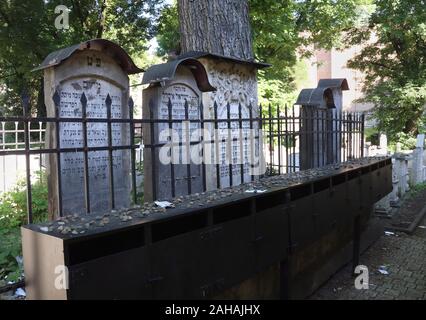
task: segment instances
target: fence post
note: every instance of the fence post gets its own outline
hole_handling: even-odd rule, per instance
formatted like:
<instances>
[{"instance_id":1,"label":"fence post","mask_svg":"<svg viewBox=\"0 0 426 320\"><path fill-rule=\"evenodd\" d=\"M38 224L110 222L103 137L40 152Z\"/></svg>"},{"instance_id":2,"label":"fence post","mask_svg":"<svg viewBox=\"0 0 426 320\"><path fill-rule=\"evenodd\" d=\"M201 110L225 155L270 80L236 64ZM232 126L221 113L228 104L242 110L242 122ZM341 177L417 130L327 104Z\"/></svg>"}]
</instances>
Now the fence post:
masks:
<instances>
[{"instance_id":1,"label":"fence post","mask_svg":"<svg viewBox=\"0 0 426 320\"><path fill-rule=\"evenodd\" d=\"M32 208L32 192L31 179L30 156L30 139L29 128L30 124L29 120L30 116L30 112L29 97L28 93L25 90L22 94L22 100L24 120L24 131L25 147L26 169L26 174L27 196L27 220L30 225L33 221ZM16 132L16 137L18 134Z\"/></svg>"},{"instance_id":2,"label":"fence post","mask_svg":"<svg viewBox=\"0 0 426 320\"><path fill-rule=\"evenodd\" d=\"M363 112L361 115L361 157L364 157L364 144L365 122L365 115Z\"/></svg>"}]
</instances>

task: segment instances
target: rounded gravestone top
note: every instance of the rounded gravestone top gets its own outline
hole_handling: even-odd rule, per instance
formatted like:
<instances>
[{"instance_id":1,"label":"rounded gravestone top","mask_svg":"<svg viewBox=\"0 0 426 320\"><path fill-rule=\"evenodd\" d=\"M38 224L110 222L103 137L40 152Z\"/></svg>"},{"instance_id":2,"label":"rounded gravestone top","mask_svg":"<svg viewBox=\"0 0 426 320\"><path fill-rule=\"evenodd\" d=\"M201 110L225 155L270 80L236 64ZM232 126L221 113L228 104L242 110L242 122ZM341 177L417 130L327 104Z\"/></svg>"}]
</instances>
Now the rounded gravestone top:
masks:
<instances>
[{"instance_id":1,"label":"rounded gravestone top","mask_svg":"<svg viewBox=\"0 0 426 320\"><path fill-rule=\"evenodd\" d=\"M133 61L124 49L115 43L111 41L104 39L92 39L72 46L55 51L49 54L39 66L32 70L33 71L43 70L60 64L69 58L75 53L83 50L90 49L102 51L110 54L127 74L133 74L143 72L144 70L139 68L135 65Z\"/></svg>"}]
</instances>

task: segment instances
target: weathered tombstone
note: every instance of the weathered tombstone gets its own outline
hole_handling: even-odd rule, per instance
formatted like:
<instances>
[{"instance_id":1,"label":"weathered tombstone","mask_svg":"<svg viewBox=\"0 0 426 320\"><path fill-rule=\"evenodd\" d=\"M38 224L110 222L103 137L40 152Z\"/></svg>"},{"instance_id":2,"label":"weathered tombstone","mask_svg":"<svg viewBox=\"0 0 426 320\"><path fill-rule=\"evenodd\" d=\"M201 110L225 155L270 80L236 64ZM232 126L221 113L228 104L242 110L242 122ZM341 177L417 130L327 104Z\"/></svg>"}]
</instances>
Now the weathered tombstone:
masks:
<instances>
[{"instance_id":1,"label":"weathered tombstone","mask_svg":"<svg viewBox=\"0 0 426 320\"><path fill-rule=\"evenodd\" d=\"M78 152L65 152L60 154L60 164L58 168L57 155L50 154L48 164L49 208L50 215L57 215L61 210L63 214L79 214L87 212L99 212L112 208L111 186L114 186L115 208L130 206L131 182L130 174L131 162L130 149L107 151L109 144L109 128L107 122L88 122L86 130L80 120L73 122L60 122L58 136L55 124L49 123L47 134L47 148L80 148ZM61 119L86 117L90 119L96 118L129 119L129 74L141 72L122 48L108 40L94 39L51 53L36 70L44 70L45 102L49 118L57 116ZM111 146L128 146L130 142L130 125L123 123L111 123ZM81 151L85 145L84 132L87 131L87 147L104 147L99 151L87 151L87 184L85 177L85 153ZM112 171L109 164L112 159ZM89 197L85 198L87 190Z\"/></svg>"},{"instance_id":2,"label":"weathered tombstone","mask_svg":"<svg viewBox=\"0 0 426 320\"><path fill-rule=\"evenodd\" d=\"M417 136L416 147L413 151L413 157L411 173L411 177L412 185L421 184L424 180L423 169L424 171L423 158L424 147L425 135L423 134L418 134Z\"/></svg>"},{"instance_id":3,"label":"weathered tombstone","mask_svg":"<svg viewBox=\"0 0 426 320\"><path fill-rule=\"evenodd\" d=\"M303 89L300 93L295 104L301 106L300 148L300 170L319 167L329 164L340 162L341 139L339 137L340 114L342 113L343 97L342 90L349 90L348 84L346 79L321 79L318 84L317 88L311 89ZM328 133L326 135L322 134L324 132Z\"/></svg>"},{"instance_id":4,"label":"weathered tombstone","mask_svg":"<svg viewBox=\"0 0 426 320\"><path fill-rule=\"evenodd\" d=\"M205 68L212 84L217 90L203 94L203 104L206 119L219 119L217 126L217 142L211 155L210 164L206 165L207 179L207 190L238 185L242 183L251 181L251 173L264 173L264 167L261 137L259 122L255 120L259 115L257 92L257 69L269 67L269 64L254 62L205 52L193 51L182 55L178 58L192 57L201 62ZM215 131L215 123L206 124L206 129L213 135ZM222 120L234 119L230 122ZM238 118L246 120L239 122ZM250 116L254 121L249 121ZM255 168L250 167L253 163Z\"/></svg>"},{"instance_id":5,"label":"weathered tombstone","mask_svg":"<svg viewBox=\"0 0 426 320\"><path fill-rule=\"evenodd\" d=\"M202 155L200 151L202 147L201 126L201 120L204 116L202 108L202 92L212 91L216 89L210 85L207 74L202 64L195 59L183 58L166 63L152 66L144 74L143 83L150 85L143 91L143 119L152 121L149 125L145 125L143 130L144 144L144 197L146 201L170 199L174 197L203 191L205 176L202 169ZM170 145L170 142L179 143L182 145ZM175 136L167 130L175 130Z\"/></svg>"}]
</instances>

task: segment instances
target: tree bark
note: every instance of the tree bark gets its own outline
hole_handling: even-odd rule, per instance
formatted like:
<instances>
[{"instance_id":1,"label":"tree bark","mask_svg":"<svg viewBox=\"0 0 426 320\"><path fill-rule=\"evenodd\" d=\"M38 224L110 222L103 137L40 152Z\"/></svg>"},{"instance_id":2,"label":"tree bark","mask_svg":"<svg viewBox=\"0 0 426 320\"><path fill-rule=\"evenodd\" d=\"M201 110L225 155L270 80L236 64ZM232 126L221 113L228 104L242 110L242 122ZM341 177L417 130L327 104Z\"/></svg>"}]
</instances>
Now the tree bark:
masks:
<instances>
[{"instance_id":1,"label":"tree bark","mask_svg":"<svg viewBox=\"0 0 426 320\"><path fill-rule=\"evenodd\" d=\"M178 9L180 24L181 43L182 53L193 51L201 51L248 60L253 60L252 40L249 19L249 9L247 0L178 0Z\"/></svg>"}]
</instances>

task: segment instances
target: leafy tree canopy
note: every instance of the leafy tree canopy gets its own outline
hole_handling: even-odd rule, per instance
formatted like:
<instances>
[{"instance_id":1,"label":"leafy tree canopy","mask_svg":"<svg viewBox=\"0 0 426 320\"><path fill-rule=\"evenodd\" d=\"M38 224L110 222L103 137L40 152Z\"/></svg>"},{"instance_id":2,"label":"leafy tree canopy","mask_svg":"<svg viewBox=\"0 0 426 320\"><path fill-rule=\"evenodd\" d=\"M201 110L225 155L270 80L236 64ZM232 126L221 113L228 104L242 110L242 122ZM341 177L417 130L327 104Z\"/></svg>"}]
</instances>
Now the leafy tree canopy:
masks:
<instances>
[{"instance_id":1,"label":"leafy tree canopy","mask_svg":"<svg viewBox=\"0 0 426 320\"><path fill-rule=\"evenodd\" d=\"M373 102L375 106L374 112L381 130L387 133L391 141L397 140L402 136L415 136L425 125L426 87L426 0L375 0L375 9L365 25L356 27L348 34L349 44L354 45L364 44L362 51L349 63L349 67L363 71L366 76L364 83L365 101Z\"/></svg>"},{"instance_id":2,"label":"leafy tree canopy","mask_svg":"<svg viewBox=\"0 0 426 320\"><path fill-rule=\"evenodd\" d=\"M145 50L147 41L153 37L156 25L155 21L162 7L163 0L42 0L9 0L0 2L0 58L0 107L0 112L18 112L20 94L25 87L30 93L33 105L37 105L39 113L43 113L42 74L29 72L35 67L51 52L61 48L93 38L103 38L111 40L121 45L133 56L138 56L141 51ZM54 12L57 5L64 5L69 8L69 29L59 30L54 27L55 19L59 14Z\"/></svg>"},{"instance_id":3,"label":"leafy tree canopy","mask_svg":"<svg viewBox=\"0 0 426 320\"><path fill-rule=\"evenodd\" d=\"M356 23L358 15L357 6L370 0L249 0L254 53L257 60L272 63L272 67L260 72L260 83L259 90L261 98L266 99L272 98L272 102L288 101L287 93L294 90L301 67L297 60L310 55L314 46L329 49L333 47L341 47L342 31L350 29ZM179 20L175 0L174 3L163 10L160 20L157 38L159 46L157 53L162 56L171 52L176 53L180 52L179 39ZM279 99L278 96L286 96Z\"/></svg>"}]
</instances>

